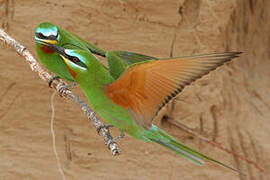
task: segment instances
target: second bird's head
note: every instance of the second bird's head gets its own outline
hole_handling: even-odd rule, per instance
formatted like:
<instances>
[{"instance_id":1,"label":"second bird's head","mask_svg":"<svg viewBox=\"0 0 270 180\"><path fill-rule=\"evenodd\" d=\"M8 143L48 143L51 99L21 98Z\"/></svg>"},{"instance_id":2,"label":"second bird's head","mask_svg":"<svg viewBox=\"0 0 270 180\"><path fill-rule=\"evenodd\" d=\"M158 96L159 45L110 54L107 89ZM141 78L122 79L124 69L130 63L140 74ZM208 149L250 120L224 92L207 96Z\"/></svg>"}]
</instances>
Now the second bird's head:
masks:
<instances>
[{"instance_id":1,"label":"second bird's head","mask_svg":"<svg viewBox=\"0 0 270 180\"><path fill-rule=\"evenodd\" d=\"M75 49L66 49L62 47L50 43L46 41L42 41L42 40L37 43L39 43L53 51L59 54L67 66L70 72L74 79L77 79L78 74L79 75L83 75L87 72L90 65L90 62L93 62L89 59L94 58L89 52L83 50Z\"/></svg>"},{"instance_id":2,"label":"second bird's head","mask_svg":"<svg viewBox=\"0 0 270 180\"><path fill-rule=\"evenodd\" d=\"M59 32L59 28L56 26L50 23L46 22L42 23L37 27L37 28L35 32L35 41L36 41L38 45L40 45L44 47L42 42L46 42L52 44L57 45L60 39L60 35L61 36ZM49 50L45 48L44 51L48 50L48 54L50 52ZM52 54L52 51L51 52Z\"/></svg>"}]
</instances>

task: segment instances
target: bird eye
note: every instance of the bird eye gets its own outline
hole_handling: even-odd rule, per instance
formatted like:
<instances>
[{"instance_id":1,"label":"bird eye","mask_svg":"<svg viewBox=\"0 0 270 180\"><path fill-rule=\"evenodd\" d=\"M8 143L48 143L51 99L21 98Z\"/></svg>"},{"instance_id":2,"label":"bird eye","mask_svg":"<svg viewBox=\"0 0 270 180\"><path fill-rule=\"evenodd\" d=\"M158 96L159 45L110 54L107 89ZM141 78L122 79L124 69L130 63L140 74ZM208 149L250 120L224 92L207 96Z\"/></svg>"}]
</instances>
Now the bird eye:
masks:
<instances>
[{"instance_id":1,"label":"bird eye","mask_svg":"<svg viewBox=\"0 0 270 180\"><path fill-rule=\"evenodd\" d=\"M71 57L73 56L69 56L69 59L75 64L83 68L87 69L87 66L77 57L75 56Z\"/></svg>"},{"instance_id":2,"label":"bird eye","mask_svg":"<svg viewBox=\"0 0 270 180\"><path fill-rule=\"evenodd\" d=\"M79 59L77 57L73 57L73 61L75 62L79 62Z\"/></svg>"},{"instance_id":3,"label":"bird eye","mask_svg":"<svg viewBox=\"0 0 270 180\"><path fill-rule=\"evenodd\" d=\"M38 38L43 38L44 37L42 33L40 31L38 34Z\"/></svg>"},{"instance_id":4,"label":"bird eye","mask_svg":"<svg viewBox=\"0 0 270 180\"><path fill-rule=\"evenodd\" d=\"M46 39L46 37L40 32L38 33L37 34L38 38L42 39Z\"/></svg>"}]
</instances>

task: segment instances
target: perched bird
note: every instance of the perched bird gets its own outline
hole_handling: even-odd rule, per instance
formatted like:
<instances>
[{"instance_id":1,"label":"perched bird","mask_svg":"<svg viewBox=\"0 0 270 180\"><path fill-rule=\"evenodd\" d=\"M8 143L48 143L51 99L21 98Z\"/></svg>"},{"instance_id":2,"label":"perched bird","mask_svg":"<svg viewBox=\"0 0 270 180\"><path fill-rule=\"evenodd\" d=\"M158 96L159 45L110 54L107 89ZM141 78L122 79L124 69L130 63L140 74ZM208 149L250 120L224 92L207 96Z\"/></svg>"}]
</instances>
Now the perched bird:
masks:
<instances>
[{"instance_id":1,"label":"perched bird","mask_svg":"<svg viewBox=\"0 0 270 180\"><path fill-rule=\"evenodd\" d=\"M50 49L40 42L45 42L60 46L67 49L80 49L85 50L90 52L107 58L109 66L109 71L114 78L116 79L123 73L127 66L131 64L151 59L157 59L153 57L135 53L124 51L112 51L106 52L94 45L63 29L50 23L46 22L40 24L35 31L36 49L39 58L42 64L48 69L65 80L74 81L74 79L71 75L66 65L63 60L59 55L59 54Z\"/></svg>"},{"instance_id":2,"label":"perched bird","mask_svg":"<svg viewBox=\"0 0 270 180\"><path fill-rule=\"evenodd\" d=\"M220 162L198 152L178 141L163 130L152 124L152 121L162 107L192 82L234 58L238 57L239 52L230 52L215 54L195 55L170 59L156 60L149 60L134 64L129 67L116 81L112 76L108 70L88 51L67 49L48 43L44 43L49 48L58 53L66 64L70 73L83 90L91 107L100 117L119 129L121 132L125 132L137 139L157 143L177 153L183 157L198 165L202 164L204 160L209 160L223 166L238 172L238 171Z\"/></svg>"}]
</instances>

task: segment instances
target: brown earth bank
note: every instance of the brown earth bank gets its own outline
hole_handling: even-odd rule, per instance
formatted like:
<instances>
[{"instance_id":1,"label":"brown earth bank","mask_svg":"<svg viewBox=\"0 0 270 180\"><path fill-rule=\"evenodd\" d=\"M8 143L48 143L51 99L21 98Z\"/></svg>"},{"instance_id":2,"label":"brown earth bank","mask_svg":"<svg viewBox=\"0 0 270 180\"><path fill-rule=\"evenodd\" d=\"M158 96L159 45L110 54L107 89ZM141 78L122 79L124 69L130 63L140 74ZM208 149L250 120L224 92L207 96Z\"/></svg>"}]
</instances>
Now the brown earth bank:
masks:
<instances>
[{"instance_id":1,"label":"brown earth bank","mask_svg":"<svg viewBox=\"0 0 270 180\"><path fill-rule=\"evenodd\" d=\"M211 73L188 87L167 107L160 113L155 123L190 146L210 156L234 167L247 174L247 176L240 176L236 173L212 163L207 163L199 167L158 145L139 141L127 136L119 142L122 155L115 157L106 149L104 142L87 120L77 105L71 103L63 98L57 97L55 101L56 110L55 125L57 149L67 179L109 179L172 180L217 179L221 180L236 179L256 179L263 180L270 179L270 63L270 0L153 0L100 0L38 1L34 0L12 1L4 0L0 9L0 21L12 36L29 49L35 56L34 31L39 23L46 21L56 24L90 41L107 50L126 50L161 57L178 56L211 52L238 51L245 52L241 57ZM53 151L50 130L50 97L53 91L31 71L27 63L11 49L1 45L0 52L0 76L1 80L0 93L0 180L31 179L61 179ZM190 135L164 119L160 121L164 115L191 128L195 131L252 160L265 169L263 174L252 165L204 142L196 137L190 139ZM9 3L10 10L6 13L4 3ZM82 93L78 87L73 91L83 97ZM116 137L120 132L113 128L113 133Z\"/></svg>"}]
</instances>

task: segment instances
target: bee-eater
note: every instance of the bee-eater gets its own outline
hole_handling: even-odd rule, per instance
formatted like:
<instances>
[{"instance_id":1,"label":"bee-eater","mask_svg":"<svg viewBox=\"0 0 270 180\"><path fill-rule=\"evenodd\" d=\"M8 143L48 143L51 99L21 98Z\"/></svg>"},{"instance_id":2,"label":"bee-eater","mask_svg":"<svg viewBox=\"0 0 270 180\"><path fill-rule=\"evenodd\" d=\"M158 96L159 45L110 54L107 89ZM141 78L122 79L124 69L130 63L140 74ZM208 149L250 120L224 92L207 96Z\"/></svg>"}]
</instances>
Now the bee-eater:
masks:
<instances>
[{"instance_id":1,"label":"bee-eater","mask_svg":"<svg viewBox=\"0 0 270 180\"><path fill-rule=\"evenodd\" d=\"M129 65L135 63L151 59L157 59L153 57L135 53L124 51L111 51L107 52L71 33L59 27L47 22L40 24L37 28L35 32L36 48L38 56L42 64L48 69L65 80L74 81L74 79L71 75L66 65L63 60L59 55L59 54L50 49L40 42L42 41L63 47L67 49L80 49L85 50L90 52L107 58L110 72L112 76L116 79L120 76Z\"/></svg>"},{"instance_id":2,"label":"bee-eater","mask_svg":"<svg viewBox=\"0 0 270 180\"><path fill-rule=\"evenodd\" d=\"M205 159L211 161L238 172L238 171L214 159L200 153L177 140L158 127L152 124L152 121L159 111L165 105L174 97L183 90L183 88L192 82L234 58L238 57L239 52L230 52L215 54L196 55L162 60L151 60L145 61L131 65L116 81L110 73L97 58L87 51L67 49L51 44L45 43L51 49L58 53L69 69L70 73L83 90L91 107L100 117L119 129L121 132L125 132L137 139L157 143L177 153L183 157L198 165L202 164Z\"/></svg>"}]
</instances>

